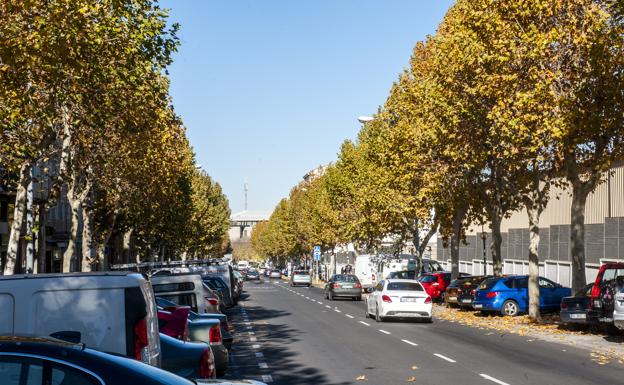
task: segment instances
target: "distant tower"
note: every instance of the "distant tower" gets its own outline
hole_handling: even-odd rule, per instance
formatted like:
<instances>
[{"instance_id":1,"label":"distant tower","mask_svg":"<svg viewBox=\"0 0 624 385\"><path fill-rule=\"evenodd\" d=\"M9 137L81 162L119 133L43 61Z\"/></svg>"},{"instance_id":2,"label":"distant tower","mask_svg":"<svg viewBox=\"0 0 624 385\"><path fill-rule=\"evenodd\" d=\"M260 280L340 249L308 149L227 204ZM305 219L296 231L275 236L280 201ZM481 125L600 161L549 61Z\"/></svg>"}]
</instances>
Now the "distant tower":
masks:
<instances>
[{"instance_id":1,"label":"distant tower","mask_svg":"<svg viewBox=\"0 0 624 385\"><path fill-rule=\"evenodd\" d=\"M246 212L248 209L248 183L245 179L244 186L244 208Z\"/></svg>"}]
</instances>

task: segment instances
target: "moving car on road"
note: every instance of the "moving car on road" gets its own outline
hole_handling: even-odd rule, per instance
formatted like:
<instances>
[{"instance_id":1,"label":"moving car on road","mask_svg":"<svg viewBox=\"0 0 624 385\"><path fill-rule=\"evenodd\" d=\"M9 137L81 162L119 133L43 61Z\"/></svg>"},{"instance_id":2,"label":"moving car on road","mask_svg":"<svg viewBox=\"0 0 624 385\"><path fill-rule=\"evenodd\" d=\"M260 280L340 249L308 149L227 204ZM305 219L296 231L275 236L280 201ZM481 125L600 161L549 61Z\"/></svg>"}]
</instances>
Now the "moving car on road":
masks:
<instances>
[{"instance_id":1,"label":"moving car on road","mask_svg":"<svg viewBox=\"0 0 624 385\"><path fill-rule=\"evenodd\" d=\"M246 276L246 280L260 280L260 275L258 271L254 269L249 269Z\"/></svg>"},{"instance_id":2,"label":"moving car on road","mask_svg":"<svg viewBox=\"0 0 624 385\"><path fill-rule=\"evenodd\" d=\"M344 274L338 274L332 276L329 281L325 285L324 290L325 298L332 300L338 297L346 297L360 302L362 298L362 286L357 276Z\"/></svg>"},{"instance_id":3,"label":"moving car on road","mask_svg":"<svg viewBox=\"0 0 624 385\"><path fill-rule=\"evenodd\" d=\"M281 278L281 274L280 270L276 269L272 269L269 274L269 278Z\"/></svg>"},{"instance_id":4,"label":"moving car on road","mask_svg":"<svg viewBox=\"0 0 624 385\"><path fill-rule=\"evenodd\" d=\"M291 276L290 283L291 286L300 286L298 285L310 287L312 282L311 277L308 271L304 270L294 270Z\"/></svg>"},{"instance_id":5,"label":"moving car on road","mask_svg":"<svg viewBox=\"0 0 624 385\"><path fill-rule=\"evenodd\" d=\"M366 301L366 318L373 316L377 322L381 322L388 318L412 318L421 319L431 323L432 319L432 300L419 281L398 279L388 279L380 281L374 288L369 289L371 294Z\"/></svg>"},{"instance_id":6,"label":"moving car on road","mask_svg":"<svg viewBox=\"0 0 624 385\"><path fill-rule=\"evenodd\" d=\"M476 292L473 308L484 312L499 312L503 315L514 316L527 311L528 307L528 276L508 276L510 277L494 278L488 279L481 284ZM545 278L539 276L538 280L540 293L540 311L553 311L559 309L562 297L571 296L571 289L564 287Z\"/></svg>"}]
</instances>

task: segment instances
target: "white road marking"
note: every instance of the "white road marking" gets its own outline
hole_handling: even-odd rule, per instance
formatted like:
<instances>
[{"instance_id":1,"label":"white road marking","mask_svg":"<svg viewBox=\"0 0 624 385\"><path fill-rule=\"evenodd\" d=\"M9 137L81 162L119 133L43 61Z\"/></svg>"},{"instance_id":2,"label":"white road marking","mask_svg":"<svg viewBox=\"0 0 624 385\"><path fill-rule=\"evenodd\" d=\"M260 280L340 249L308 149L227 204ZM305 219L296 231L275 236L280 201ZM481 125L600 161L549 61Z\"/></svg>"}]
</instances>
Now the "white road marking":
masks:
<instances>
[{"instance_id":1,"label":"white road marking","mask_svg":"<svg viewBox=\"0 0 624 385\"><path fill-rule=\"evenodd\" d=\"M369 326L371 325L363 321L359 321L359 323L363 324L364 325Z\"/></svg>"},{"instance_id":2,"label":"white road marking","mask_svg":"<svg viewBox=\"0 0 624 385\"><path fill-rule=\"evenodd\" d=\"M317 301L317 303L322 305L323 303L321 301Z\"/></svg>"},{"instance_id":3,"label":"white road marking","mask_svg":"<svg viewBox=\"0 0 624 385\"><path fill-rule=\"evenodd\" d=\"M346 317L353 319L354 317L352 315L346 314L345 313Z\"/></svg>"},{"instance_id":4,"label":"white road marking","mask_svg":"<svg viewBox=\"0 0 624 385\"><path fill-rule=\"evenodd\" d=\"M260 358L264 356L262 352L256 352L255 355L257 358Z\"/></svg>"},{"instance_id":5,"label":"white road marking","mask_svg":"<svg viewBox=\"0 0 624 385\"><path fill-rule=\"evenodd\" d=\"M414 346L418 346L419 345L413 342L408 340L402 339L402 343L403 342L410 345Z\"/></svg>"},{"instance_id":6,"label":"white road marking","mask_svg":"<svg viewBox=\"0 0 624 385\"><path fill-rule=\"evenodd\" d=\"M260 347L260 345L259 344L256 344L252 345L252 348L255 349L259 349Z\"/></svg>"},{"instance_id":7,"label":"white road marking","mask_svg":"<svg viewBox=\"0 0 624 385\"><path fill-rule=\"evenodd\" d=\"M331 306L327 305L325 305L325 307L331 309Z\"/></svg>"},{"instance_id":8,"label":"white road marking","mask_svg":"<svg viewBox=\"0 0 624 385\"><path fill-rule=\"evenodd\" d=\"M264 362L259 362L261 363L258 363L259 368L264 369L268 369L268 364Z\"/></svg>"},{"instance_id":9,"label":"white road marking","mask_svg":"<svg viewBox=\"0 0 624 385\"><path fill-rule=\"evenodd\" d=\"M304 298L309 299L311 299L307 296Z\"/></svg>"},{"instance_id":10,"label":"white road marking","mask_svg":"<svg viewBox=\"0 0 624 385\"><path fill-rule=\"evenodd\" d=\"M434 353L434 356L438 356L437 357L447 361L451 363L456 363L456 361L450 358L445 356L438 353Z\"/></svg>"},{"instance_id":11,"label":"white road marking","mask_svg":"<svg viewBox=\"0 0 624 385\"><path fill-rule=\"evenodd\" d=\"M257 340L257 338L255 337L251 337L249 338L250 342L256 342Z\"/></svg>"},{"instance_id":12,"label":"white road marking","mask_svg":"<svg viewBox=\"0 0 624 385\"><path fill-rule=\"evenodd\" d=\"M273 382L273 379L271 375L262 375L262 381L266 383Z\"/></svg>"},{"instance_id":13,"label":"white road marking","mask_svg":"<svg viewBox=\"0 0 624 385\"><path fill-rule=\"evenodd\" d=\"M509 384L492 377L486 374L480 374L480 376L486 379L496 383L500 385L509 385Z\"/></svg>"},{"instance_id":14,"label":"white road marking","mask_svg":"<svg viewBox=\"0 0 624 385\"><path fill-rule=\"evenodd\" d=\"M247 333L250 335L255 335L255 332L251 331Z\"/></svg>"},{"instance_id":15,"label":"white road marking","mask_svg":"<svg viewBox=\"0 0 624 385\"><path fill-rule=\"evenodd\" d=\"M392 333L389 332L381 329L378 329L380 332L388 335Z\"/></svg>"},{"instance_id":16,"label":"white road marking","mask_svg":"<svg viewBox=\"0 0 624 385\"><path fill-rule=\"evenodd\" d=\"M334 311L340 313L341 313L341 310L337 309L339 308L334 308Z\"/></svg>"}]
</instances>

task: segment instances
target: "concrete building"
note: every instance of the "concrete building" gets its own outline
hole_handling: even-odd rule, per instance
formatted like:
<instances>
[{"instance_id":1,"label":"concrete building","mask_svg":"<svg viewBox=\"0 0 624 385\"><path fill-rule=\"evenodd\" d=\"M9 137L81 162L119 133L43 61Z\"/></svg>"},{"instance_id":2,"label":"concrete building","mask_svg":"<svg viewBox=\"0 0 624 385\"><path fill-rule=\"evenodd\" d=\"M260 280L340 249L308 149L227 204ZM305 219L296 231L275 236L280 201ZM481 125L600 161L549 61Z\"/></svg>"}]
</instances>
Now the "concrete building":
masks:
<instances>
[{"instance_id":1,"label":"concrete building","mask_svg":"<svg viewBox=\"0 0 624 385\"><path fill-rule=\"evenodd\" d=\"M611 173L604 174L603 181L588 198L585 213L585 246L588 281L594 280L599 264L609 261L624 261L624 162L611 169ZM564 285L571 285L570 211L571 207L571 193L569 187L552 188L549 202L540 219L540 241L539 250L541 274ZM525 210L519 210L503 221L501 228L503 241L501 249L505 274L528 274L528 257L529 235L527 214ZM481 226L471 225L466 232L466 245L460 246L460 271L476 274L483 274L483 236L485 236L485 248L488 272L492 271L490 243L492 238L487 226L481 231ZM440 260L450 262L450 250L448 243L439 237L437 244L437 255Z\"/></svg>"},{"instance_id":2,"label":"concrete building","mask_svg":"<svg viewBox=\"0 0 624 385\"><path fill-rule=\"evenodd\" d=\"M245 210L231 215L230 222L231 223L229 233L230 242L249 242L251 237L251 233L255 225L260 222L269 220L271 213L270 211L258 210Z\"/></svg>"}]
</instances>

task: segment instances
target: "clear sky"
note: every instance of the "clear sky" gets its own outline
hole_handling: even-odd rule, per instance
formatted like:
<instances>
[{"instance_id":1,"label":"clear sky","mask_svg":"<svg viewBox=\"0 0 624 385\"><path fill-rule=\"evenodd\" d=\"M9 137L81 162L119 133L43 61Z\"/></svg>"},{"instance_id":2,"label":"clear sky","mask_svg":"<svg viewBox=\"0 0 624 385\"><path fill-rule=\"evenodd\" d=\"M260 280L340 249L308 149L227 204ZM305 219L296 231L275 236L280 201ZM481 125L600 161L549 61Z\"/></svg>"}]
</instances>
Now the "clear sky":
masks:
<instances>
[{"instance_id":1,"label":"clear sky","mask_svg":"<svg viewBox=\"0 0 624 385\"><path fill-rule=\"evenodd\" d=\"M249 209L271 210L309 170L335 160L341 143L348 138L354 139L360 127L356 116L372 114L383 103L394 80L407 64L415 43L434 33L452 0L222 0L165 0L160 3L171 10L171 20L181 24L181 47L170 70L175 110L182 116L199 164L222 185L234 213L244 209L243 183L249 182Z\"/></svg>"}]
</instances>

